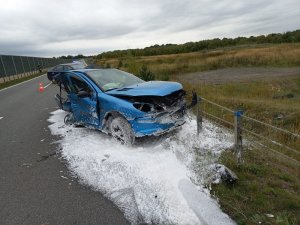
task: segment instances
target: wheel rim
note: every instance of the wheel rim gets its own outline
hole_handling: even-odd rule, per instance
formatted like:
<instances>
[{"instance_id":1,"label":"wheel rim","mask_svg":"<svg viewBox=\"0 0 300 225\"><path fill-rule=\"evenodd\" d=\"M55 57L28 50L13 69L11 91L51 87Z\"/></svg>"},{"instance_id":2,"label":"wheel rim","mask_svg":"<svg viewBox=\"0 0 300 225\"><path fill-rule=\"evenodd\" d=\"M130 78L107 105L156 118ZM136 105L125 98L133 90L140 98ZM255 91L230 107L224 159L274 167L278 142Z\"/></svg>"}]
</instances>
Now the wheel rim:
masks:
<instances>
[{"instance_id":1,"label":"wheel rim","mask_svg":"<svg viewBox=\"0 0 300 225\"><path fill-rule=\"evenodd\" d=\"M113 125L112 128L111 133L112 131L112 135L115 139L123 144L125 143L125 139L124 134L121 128L117 125Z\"/></svg>"}]
</instances>

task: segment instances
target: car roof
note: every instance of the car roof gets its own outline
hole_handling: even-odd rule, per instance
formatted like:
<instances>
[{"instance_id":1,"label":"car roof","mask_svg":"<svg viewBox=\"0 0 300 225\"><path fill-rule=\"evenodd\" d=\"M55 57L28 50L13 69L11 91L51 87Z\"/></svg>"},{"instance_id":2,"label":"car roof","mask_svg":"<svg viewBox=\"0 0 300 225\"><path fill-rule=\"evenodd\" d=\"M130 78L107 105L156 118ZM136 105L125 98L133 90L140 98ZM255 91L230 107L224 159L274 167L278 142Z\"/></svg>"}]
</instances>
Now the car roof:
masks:
<instances>
[{"instance_id":1,"label":"car roof","mask_svg":"<svg viewBox=\"0 0 300 225\"><path fill-rule=\"evenodd\" d=\"M85 65L81 62L71 62L73 63L69 63L59 64L60 65L71 65L69 66L73 65L77 65L78 64Z\"/></svg>"},{"instance_id":2,"label":"car roof","mask_svg":"<svg viewBox=\"0 0 300 225\"><path fill-rule=\"evenodd\" d=\"M82 73L90 71L105 70L119 70L115 68L107 68L93 69L87 69L83 68L81 69L75 69L70 71L77 72L82 72Z\"/></svg>"}]
</instances>

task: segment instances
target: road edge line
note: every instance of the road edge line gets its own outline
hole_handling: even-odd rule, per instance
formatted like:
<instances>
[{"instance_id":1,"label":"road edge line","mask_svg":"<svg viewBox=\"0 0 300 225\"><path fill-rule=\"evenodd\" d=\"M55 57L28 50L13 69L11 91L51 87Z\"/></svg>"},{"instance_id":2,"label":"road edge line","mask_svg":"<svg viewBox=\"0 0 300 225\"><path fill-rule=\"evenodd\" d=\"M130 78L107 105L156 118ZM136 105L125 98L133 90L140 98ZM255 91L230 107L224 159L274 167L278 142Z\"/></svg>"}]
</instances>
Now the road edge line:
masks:
<instances>
[{"instance_id":1,"label":"road edge line","mask_svg":"<svg viewBox=\"0 0 300 225\"><path fill-rule=\"evenodd\" d=\"M42 76L46 75L47 74L43 74L41 75L28 80L22 82L8 87L1 89L0 88L0 92L11 88L17 86L28 82L41 77Z\"/></svg>"}]
</instances>

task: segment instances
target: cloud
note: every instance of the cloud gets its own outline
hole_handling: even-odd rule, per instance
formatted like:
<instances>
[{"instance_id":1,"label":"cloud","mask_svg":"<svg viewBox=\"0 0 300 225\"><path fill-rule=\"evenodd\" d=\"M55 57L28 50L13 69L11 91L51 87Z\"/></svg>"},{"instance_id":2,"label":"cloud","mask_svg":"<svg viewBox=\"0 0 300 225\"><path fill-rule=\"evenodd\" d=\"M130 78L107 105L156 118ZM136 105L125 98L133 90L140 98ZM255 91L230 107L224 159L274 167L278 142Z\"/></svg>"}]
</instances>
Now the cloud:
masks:
<instances>
[{"instance_id":1,"label":"cloud","mask_svg":"<svg viewBox=\"0 0 300 225\"><path fill-rule=\"evenodd\" d=\"M257 35L299 29L300 11L297 0L275 0L271 2L267 0L248 0L244 1L232 0L151 0L147 1L131 0L92 0L86 1L66 0L62 1L58 0L11 0L1 3L0 14L0 44L1 54L19 54L43 56L53 56L82 53L87 54L95 54L107 50L143 47L154 44L175 43L181 43L211 38L216 38Z\"/></svg>"}]
</instances>

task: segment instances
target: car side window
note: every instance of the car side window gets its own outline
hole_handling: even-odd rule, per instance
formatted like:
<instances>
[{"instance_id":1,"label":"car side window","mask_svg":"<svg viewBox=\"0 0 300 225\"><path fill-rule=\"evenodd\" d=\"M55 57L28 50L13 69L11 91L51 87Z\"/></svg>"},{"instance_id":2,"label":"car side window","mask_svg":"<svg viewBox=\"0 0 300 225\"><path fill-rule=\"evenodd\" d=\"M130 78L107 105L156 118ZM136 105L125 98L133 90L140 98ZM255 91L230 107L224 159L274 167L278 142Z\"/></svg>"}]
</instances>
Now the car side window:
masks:
<instances>
[{"instance_id":1,"label":"car side window","mask_svg":"<svg viewBox=\"0 0 300 225\"><path fill-rule=\"evenodd\" d=\"M79 78L74 76L71 76L70 78L70 82L71 82L69 86L69 88L70 92L78 94L77 93L80 91L85 91L91 94L93 93L91 92L93 92L91 88L86 82Z\"/></svg>"},{"instance_id":2,"label":"car side window","mask_svg":"<svg viewBox=\"0 0 300 225\"><path fill-rule=\"evenodd\" d=\"M56 66L54 69L54 71L62 71L63 70L63 66Z\"/></svg>"},{"instance_id":3,"label":"car side window","mask_svg":"<svg viewBox=\"0 0 300 225\"><path fill-rule=\"evenodd\" d=\"M63 69L65 71L73 70L72 69L72 67L68 66L64 66Z\"/></svg>"}]
</instances>

